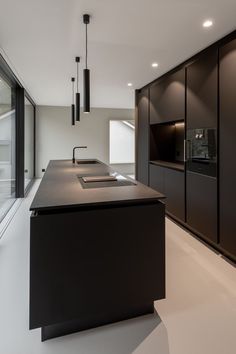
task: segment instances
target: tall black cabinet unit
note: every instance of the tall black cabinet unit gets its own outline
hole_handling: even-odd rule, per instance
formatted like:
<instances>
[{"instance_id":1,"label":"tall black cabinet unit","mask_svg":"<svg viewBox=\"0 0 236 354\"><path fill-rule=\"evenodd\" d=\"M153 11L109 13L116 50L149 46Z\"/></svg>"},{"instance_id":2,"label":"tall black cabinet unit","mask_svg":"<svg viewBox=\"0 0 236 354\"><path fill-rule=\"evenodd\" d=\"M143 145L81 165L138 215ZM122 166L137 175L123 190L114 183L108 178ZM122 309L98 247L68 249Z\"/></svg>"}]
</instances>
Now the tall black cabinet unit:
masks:
<instances>
[{"instance_id":1,"label":"tall black cabinet unit","mask_svg":"<svg viewBox=\"0 0 236 354\"><path fill-rule=\"evenodd\" d=\"M235 161L236 145L236 63L236 39L220 48L220 65L219 69L220 89L220 149L219 153L220 159L220 246L236 258L236 218L235 211L236 189L236 165Z\"/></svg>"},{"instance_id":2,"label":"tall black cabinet unit","mask_svg":"<svg viewBox=\"0 0 236 354\"><path fill-rule=\"evenodd\" d=\"M218 53L217 49L211 49L204 53L195 61L187 67L187 103L186 122L187 140L188 138L188 132L194 132L203 131L203 128L217 129L218 105L218 77L217 73L218 57ZM193 157L190 164L186 164L187 168L186 173L186 220L188 225L204 237L216 243L218 239L217 232L217 180L216 176L207 176L209 161L199 156L199 148L196 154L197 158ZM194 170L196 164L199 164L199 173ZM188 167L191 163L192 171ZM188 148L193 149L191 144ZM190 145L191 141L186 140Z\"/></svg>"},{"instance_id":3,"label":"tall black cabinet unit","mask_svg":"<svg viewBox=\"0 0 236 354\"><path fill-rule=\"evenodd\" d=\"M136 140L136 179L142 183L148 185L149 172L149 88L145 88L141 90L136 90L136 133L138 137Z\"/></svg>"},{"instance_id":4,"label":"tall black cabinet unit","mask_svg":"<svg viewBox=\"0 0 236 354\"><path fill-rule=\"evenodd\" d=\"M185 220L185 188L184 159L184 131L185 109L185 69L181 68L172 72L159 79L155 83L150 85L150 146L149 185L153 188L164 193L166 197L165 203L166 205L166 210L168 214L175 217L184 222Z\"/></svg>"},{"instance_id":5,"label":"tall black cabinet unit","mask_svg":"<svg viewBox=\"0 0 236 354\"><path fill-rule=\"evenodd\" d=\"M235 161L236 143L236 30L226 36L143 88L136 97L138 102L137 109L138 132L136 137L137 149L137 168L141 181L149 179L149 186L165 194L166 214L232 260L236 262L236 214L234 205L236 198L236 165ZM148 100L142 98L149 96Z\"/></svg>"}]
</instances>

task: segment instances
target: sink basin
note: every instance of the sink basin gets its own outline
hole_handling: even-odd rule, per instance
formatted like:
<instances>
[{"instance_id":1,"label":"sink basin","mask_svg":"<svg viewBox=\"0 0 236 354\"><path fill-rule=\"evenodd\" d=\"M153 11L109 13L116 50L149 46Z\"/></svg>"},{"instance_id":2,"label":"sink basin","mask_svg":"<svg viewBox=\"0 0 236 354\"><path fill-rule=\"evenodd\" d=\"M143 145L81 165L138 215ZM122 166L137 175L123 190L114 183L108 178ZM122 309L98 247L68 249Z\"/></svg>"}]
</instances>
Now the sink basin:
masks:
<instances>
[{"instance_id":1,"label":"sink basin","mask_svg":"<svg viewBox=\"0 0 236 354\"><path fill-rule=\"evenodd\" d=\"M117 178L114 176L112 176L108 175L110 176L104 175L106 176L102 175L104 176L88 176L82 177L83 182L88 183L100 182L104 182L117 181Z\"/></svg>"},{"instance_id":2,"label":"sink basin","mask_svg":"<svg viewBox=\"0 0 236 354\"><path fill-rule=\"evenodd\" d=\"M77 162L76 160L77 164L98 164L101 163L96 160L77 160Z\"/></svg>"}]
</instances>

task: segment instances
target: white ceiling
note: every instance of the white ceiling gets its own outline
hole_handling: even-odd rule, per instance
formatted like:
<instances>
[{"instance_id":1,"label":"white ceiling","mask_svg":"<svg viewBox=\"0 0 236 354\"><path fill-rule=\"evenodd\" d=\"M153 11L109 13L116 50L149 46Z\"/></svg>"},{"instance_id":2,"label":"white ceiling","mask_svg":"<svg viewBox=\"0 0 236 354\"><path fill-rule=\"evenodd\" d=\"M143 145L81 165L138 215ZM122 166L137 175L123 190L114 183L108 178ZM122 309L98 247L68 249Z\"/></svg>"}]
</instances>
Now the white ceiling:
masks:
<instances>
[{"instance_id":1,"label":"white ceiling","mask_svg":"<svg viewBox=\"0 0 236 354\"><path fill-rule=\"evenodd\" d=\"M84 40L85 30L82 20L82 13L92 14L91 23L88 27L89 41L89 67L91 71L91 103L93 107L129 108L134 106L134 89L139 88L162 74L213 42L235 29L236 0L95 0L0 0L0 45L37 104L50 105L71 105L71 86L70 79L75 73L74 57L78 55L82 57L80 69L81 75L84 64ZM208 18L213 18L214 26L208 29L202 29L202 22ZM150 66L153 61L158 61L159 67L154 69ZM134 83L132 88L127 87L128 82Z\"/></svg>"}]
</instances>

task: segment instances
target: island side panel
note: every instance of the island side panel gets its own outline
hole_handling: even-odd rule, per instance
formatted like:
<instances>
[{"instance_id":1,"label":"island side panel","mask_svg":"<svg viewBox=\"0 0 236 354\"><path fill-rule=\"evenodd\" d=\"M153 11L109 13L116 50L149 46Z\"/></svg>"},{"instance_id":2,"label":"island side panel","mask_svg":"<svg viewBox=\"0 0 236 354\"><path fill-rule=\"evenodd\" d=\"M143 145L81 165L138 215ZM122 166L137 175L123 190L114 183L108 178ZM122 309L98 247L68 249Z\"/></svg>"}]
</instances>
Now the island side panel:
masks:
<instances>
[{"instance_id":1,"label":"island side panel","mask_svg":"<svg viewBox=\"0 0 236 354\"><path fill-rule=\"evenodd\" d=\"M164 204L158 201L151 204L136 205L73 211L42 215L32 212L31 221L30 252L30 329L61 323L79 318L95 318L105 314L113 320L115 312L139 307L165 297L165 231ZM127 318L131 317L127 312Z\"/></svg>"}]
</instances>

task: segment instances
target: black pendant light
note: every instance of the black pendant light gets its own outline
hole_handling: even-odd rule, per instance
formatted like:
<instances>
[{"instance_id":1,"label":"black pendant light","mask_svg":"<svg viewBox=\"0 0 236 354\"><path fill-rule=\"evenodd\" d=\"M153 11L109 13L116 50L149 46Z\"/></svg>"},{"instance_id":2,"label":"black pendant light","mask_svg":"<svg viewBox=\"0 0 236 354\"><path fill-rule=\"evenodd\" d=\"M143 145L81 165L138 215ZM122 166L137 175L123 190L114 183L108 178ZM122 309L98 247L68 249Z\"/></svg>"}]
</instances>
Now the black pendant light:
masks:
<instances>
[{"instance_id":1,"label":"black pendant light","mask_svg":"<svg viewBox=\"0 0 236 354\"><path fill-rule=\"evenodd\" d=\"M90 71L87 67L87 58L88 54L87 43L87 26L90 22L90 15L86 14L84 14L83 17L83 21L86 26L86 67L83 72L84 76L84 113L89 113L90 111Z\"/></svg>"},{"instance_id":2,"label":"black pendant light","mask_svg":"<svg viewBox=\"0 0 236 354\"><path fill-rule=\"evenodd\" d=\"M76 57L75 59L77 66L77 83L76 100L76 121L80 121L80 93L78 92L79 90L79 67L80 57Z\"/></svg>"},{"instance_id":3,"label":"black pendant light","mask_svg":"<svg viewBox=\"0 0 236 354\"><path fill-rule=\"evenodd\" d=\"M72 86L72 98L71 113L71 124L74 125L75 125L75 111L74 96L74 88L75 78L73 77L71 78Z\"/></svg>"}]
</instances>

